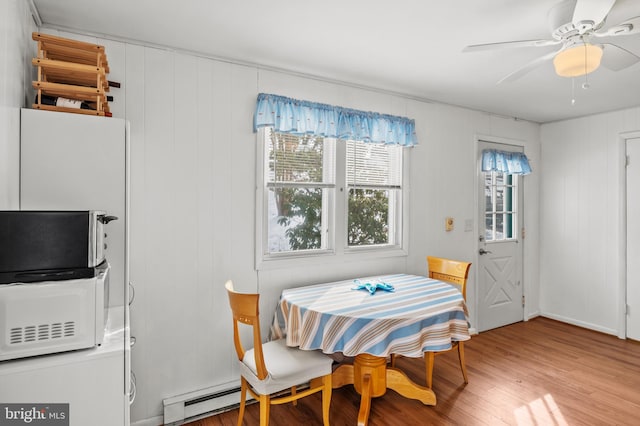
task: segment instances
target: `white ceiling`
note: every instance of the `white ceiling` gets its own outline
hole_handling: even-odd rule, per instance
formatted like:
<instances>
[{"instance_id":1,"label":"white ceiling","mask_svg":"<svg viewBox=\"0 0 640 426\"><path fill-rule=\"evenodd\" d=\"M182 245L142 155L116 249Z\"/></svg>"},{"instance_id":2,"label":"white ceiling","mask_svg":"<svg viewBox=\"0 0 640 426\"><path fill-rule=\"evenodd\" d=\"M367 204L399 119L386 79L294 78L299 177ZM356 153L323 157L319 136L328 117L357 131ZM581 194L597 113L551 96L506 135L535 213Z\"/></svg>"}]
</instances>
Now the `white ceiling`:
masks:
<instances>
[{"instance_id":1,"label":"white ceiling","mask_svg":"<svg viewBox=\"0 0 640 426\"><path fill-rule=\"evenodd\" d=\"M416 98L446 103L537 122L547 122L640 105L640 63L617 72L601 67L588 76L591 89L581 90L584 76L575 80L575 105L572 106L572 79L556 76L549 61L514 82L495 84L501 78L538 57L558 49L556 46L507 49L497 51L461 52L466 45L513 40L549 39L551 31L547 22L548 11L561 0L332 0L309 1L299 0L108 0L33 0L44 26L82 32L120 40L130 40L204 54L208 56L276 68L403 94ZM640 0L617 0L607 19L604 28L640 15ZM640 34L610 39L616 44L640 56Z\"/></svg>"}]
</instances>

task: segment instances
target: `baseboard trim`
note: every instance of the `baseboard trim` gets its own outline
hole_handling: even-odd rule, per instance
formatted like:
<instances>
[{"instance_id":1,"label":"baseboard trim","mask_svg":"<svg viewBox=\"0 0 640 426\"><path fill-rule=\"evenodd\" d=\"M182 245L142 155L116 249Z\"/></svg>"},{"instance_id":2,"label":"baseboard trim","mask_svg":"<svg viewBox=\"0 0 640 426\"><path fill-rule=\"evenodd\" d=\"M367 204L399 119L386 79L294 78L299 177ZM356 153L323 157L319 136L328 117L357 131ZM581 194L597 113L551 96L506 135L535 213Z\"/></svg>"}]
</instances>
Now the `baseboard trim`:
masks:
<instances>
[{"instance_id":1,"label":"baseboard trim","mask_svg":"<svg viewBox=\"0 0 640 426\"><path fill-rule=\"evenodd\" d=\"M573 318L542 311L540 314L540 316L559 321L584 328L589 329L618 337L618 330L614 329L583 321L577 320Z\"/></svg>"}]
</instances>

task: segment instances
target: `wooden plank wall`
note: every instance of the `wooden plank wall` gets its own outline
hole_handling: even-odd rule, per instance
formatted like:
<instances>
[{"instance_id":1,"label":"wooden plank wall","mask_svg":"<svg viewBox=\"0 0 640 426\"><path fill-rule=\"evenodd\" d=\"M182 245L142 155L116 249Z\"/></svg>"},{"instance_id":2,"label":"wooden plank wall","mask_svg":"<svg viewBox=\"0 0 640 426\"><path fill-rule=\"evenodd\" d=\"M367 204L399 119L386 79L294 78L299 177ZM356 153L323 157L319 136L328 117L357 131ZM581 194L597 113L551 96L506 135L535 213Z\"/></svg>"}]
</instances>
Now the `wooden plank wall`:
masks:
<instances>
[{"instance_id":1,"label":"wooden plank wall","mask_svg":"<svg viewBox=\"0 0 640 426\"><path fill-rule=\"evenodd\" d=\"M624 174L624 147L620 139L622 133L640 130L640 108L630 109L543 125L541 129L543 171L542 175L540 221L543 232L541 242L541 312L549 317L616 335L624 334L623 290L621 263L624 259L624 236L621 232L622 220L621 212L624 208L623 178Z\"/></svg>"}]
</instances>

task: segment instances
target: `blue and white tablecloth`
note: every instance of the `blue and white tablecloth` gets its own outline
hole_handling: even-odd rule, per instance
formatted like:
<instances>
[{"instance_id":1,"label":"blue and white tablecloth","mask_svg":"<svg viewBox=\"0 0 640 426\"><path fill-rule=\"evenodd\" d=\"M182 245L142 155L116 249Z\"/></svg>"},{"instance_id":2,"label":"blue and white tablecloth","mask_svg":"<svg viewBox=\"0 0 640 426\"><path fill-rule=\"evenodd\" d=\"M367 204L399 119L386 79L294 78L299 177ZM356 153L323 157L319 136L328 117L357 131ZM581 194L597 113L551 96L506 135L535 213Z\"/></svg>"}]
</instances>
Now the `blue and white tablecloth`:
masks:
<instances>
[{"instance_id":1,"label":"blue and white tablecloth","mask_svg":"<svg viewBox=\"0 0 640 426\"><path fill-rule=\"evenodd\" d=\"M451 284L421 276L399 274L360 278L358 282L384 282L393 286L393 292L379 290L372 294L365 290L354 290L357 285L351 280L302 287L283 290L271 330L273 339L286 337L287 345L307 350L319 349L326 353L342 353L348 357L364 353L384 357L394 353L412 357L422 357L424 351L441 351L450 349L453 341L464 341L470 339L467 307L458 288Z\"/></svg>"}]
</instances>

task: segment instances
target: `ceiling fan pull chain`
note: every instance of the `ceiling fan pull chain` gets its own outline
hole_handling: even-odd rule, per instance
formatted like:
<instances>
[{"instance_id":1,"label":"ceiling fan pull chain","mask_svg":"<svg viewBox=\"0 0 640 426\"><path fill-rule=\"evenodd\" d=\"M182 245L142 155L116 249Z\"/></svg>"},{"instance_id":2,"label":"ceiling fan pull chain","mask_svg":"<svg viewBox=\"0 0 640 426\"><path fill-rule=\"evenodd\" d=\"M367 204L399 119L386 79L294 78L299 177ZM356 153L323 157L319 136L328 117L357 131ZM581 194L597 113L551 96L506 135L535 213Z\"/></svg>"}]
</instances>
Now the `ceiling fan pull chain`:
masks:
<instances>
[{"instance_id":1,"label":"ceiling fan pull chain","mask_svg":"<svg viewBox=\"0 0 640 426\"><path fill-rule=\"evenodd\" d=\"M584 45L584 66L585 72L584 77L585 75L585 80L581 87L585 90L590 89L590 85L588 81L587 61L587 44L585 40Z\"/></svg>"},{"instance_id":2,"label":"ceiling fan pull chain","mask_svg":"<svg viewBox=\"0 0 640 426\"><path fill-rule=\"evenodd\" d=\"M575 77L572 77L571 80L572 84L571 85L571 105L574 106L576 102L575 97Z\"/></svg>"}]
</instances>

